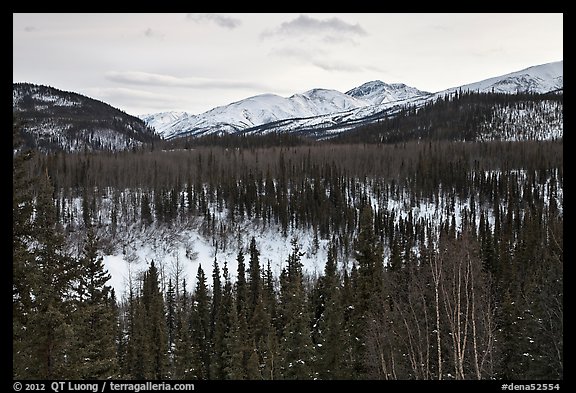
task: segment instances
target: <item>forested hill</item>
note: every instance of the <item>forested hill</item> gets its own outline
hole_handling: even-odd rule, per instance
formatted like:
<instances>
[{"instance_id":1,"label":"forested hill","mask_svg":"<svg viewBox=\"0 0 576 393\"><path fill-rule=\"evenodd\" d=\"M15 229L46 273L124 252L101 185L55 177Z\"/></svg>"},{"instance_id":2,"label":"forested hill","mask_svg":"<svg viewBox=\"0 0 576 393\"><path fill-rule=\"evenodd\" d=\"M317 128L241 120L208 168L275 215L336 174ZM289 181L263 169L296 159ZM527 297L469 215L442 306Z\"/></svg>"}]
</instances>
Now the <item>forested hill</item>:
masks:
<instances>
[{"instance_id":1,"label":"forested hill","mask_svg":"<svg viewBox=\"0 0 576 393\"><path fill-rule=\"evenodd\" d=\"M544 94L522 93L492 93L456 92L426 103L423 107L409 106L400 111L396 115L383 118L377 122L359 127L349 132L340 134L332 140L340 142L381 143L394 143L415 140L487 141L522 141L561 140L563 136L563 94L561 90L557 92Z\"/></svg>"},{"instance_id":2,"label":"forested hill","mask_svg":"<svg viewBox=\"0 0 576 393\"><path fill-rule=\"evenodd\" d=\"M22 122L22 136L27 147L35 147L39 150L45 152L62 150L70 152L79 151L106 150L113 151L129 149L153 142L160 139L141 119L127 114L103 102L72 92L68 92L47 86L24 83L13 83L13 113L16 121Z\"/></svg>"}]
</instances>

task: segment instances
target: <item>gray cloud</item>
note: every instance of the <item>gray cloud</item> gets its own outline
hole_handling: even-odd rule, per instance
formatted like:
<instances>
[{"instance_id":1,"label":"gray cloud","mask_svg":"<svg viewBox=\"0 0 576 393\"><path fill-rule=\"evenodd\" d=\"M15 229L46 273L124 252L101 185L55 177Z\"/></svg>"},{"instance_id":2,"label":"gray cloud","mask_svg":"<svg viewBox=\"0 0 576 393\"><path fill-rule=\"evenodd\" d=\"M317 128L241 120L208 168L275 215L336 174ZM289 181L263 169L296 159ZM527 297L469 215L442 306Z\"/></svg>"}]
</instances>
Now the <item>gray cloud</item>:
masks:
<instances>
[{"instance_id":1,"label":"gray cloud","mask_svg":"<svg viewBox=\"0 0 576 393\"><path fill-rule=\"evenodd\" d=\"M221 27L229 29L233 29L239 27L241 24L241 20L216 14L207 13L209 14L187 14L187 19L199 23L207 21L208 22L212 22Z\"/></svg>"},{"instance_id":2,"label":"gray cloud","mask_svg":"<svg viewBox=\"0 0 576 393\"><path fill-rule=\"evenodd\" d=\"M150 73L137 71L110 71L105 74L106 79L114 82L132 85L151 86L174 87L199 88L215 88L228 89L232 88L251 89L262 89L266 86L257 83L253 83L231 80L185 77L179 77L170 75Z\"/></svg>"},{"instance_id":3,"label":"gray cloud","mask_svg":"<svg viewBox=\"0 0 576 393\"><path fill-rule=\"evenodd\" d=\"M327 71L334 71L357 72L364 71L369 68L349 62L331 59L329 59L329 55L325 50L318 48L308 48L300 46L298 47L287 46L273 49L270 53L271 55L293 59L302 63L309 64Z\"/></svg>"},{"instance_id":4,"label":"gray cloud","mask_svg":"<svg viewBox=\"0 0 576 393\"><path fill-rule=\"evenodd\" d=\"M305 47L301 46L287 46L283 47L277 47L273 48L270 52L271 55L276 56L289 58L293 58L307 61L313 58L326 55L326 51L320 48L309 49Z\"/></svg>"},{"instance_id":5,"label":"gray cloud","mask_svg":"<svg viewBox=\"0 0 576 393\"><path fill-rule=\"evenodd\" d=\"M284 22L276 29L264 31L261 35L264 38L275 36L287 37L312 36L316 36L326 42L334 43L351 40L351 35L359 36L363 36L367 35L366 31L358 24L350 24L336 17L323 20L316 19L305 15L301 15L297 18L288 22Z\"/></svg>"},{"instance_id":6,"label":"gray cloud","mask_svg":"<svg viewBox=\"0 0 576 393\"><path fill-rule=\"evenodd\" d=\"M159 33L151 28L148 28L144 31L144 35L148 38L154 38L163 39L164 37L164 35L160 33Z\"/></svg>"},{"instance_id":7,"label":"gray cloud","mask_svg":"<svg viewBox=\"0 0 576 393\"><path fill-rule=\"evenodd\" d=\"M24 26L24 31L29 32L33 32L39 30L36 27L32 26L26 26L25 28Z\"/></svg>"},{"instance_id":8,"label":"gray cloud","mask_svg":"<svg viewBox=\"0 0 576 393\"><path fill-rule=\"evenodd\" d=\"M119 87L115 88L98 88L88 89L91 95L96 98L100 99L120 109L128 107L137 108L142 108L130 114L134 115L141 113L149 113L153 111L168 110L173 110L181 104L181 99L171 94L163 94L156 92L151 92L128 88ZM154 108L152 111L147 108Z\"/></svg>"},{"instance_id":9,"label":"gray cloud","mask_svg":"<svg viewBox=\"0 0 576 393\"><path fill-rule=\"evenodd\" d=\"M335 71L356 72L360 72L365 70L365 68L361 66L354 64L335 61L329 62L331 61L313 61L312 63L313 65L326 71Z\"/></svg>"},{"instance_id":10,"label":"gray cloud","mask_svg":"<svg viewBox=\"0 0 576 393\"><path fill-rule=\"evenodd\" d=\"M118 87L120 88L103 88L93 89L95 95L107 98L120 98L128 100L137 100L144 103L152 103L156 101L165 102L169 102L173 107L176 102L175 96L158 94L157 92L151 92L128 88Z\"/></svg>"}]
</instances>

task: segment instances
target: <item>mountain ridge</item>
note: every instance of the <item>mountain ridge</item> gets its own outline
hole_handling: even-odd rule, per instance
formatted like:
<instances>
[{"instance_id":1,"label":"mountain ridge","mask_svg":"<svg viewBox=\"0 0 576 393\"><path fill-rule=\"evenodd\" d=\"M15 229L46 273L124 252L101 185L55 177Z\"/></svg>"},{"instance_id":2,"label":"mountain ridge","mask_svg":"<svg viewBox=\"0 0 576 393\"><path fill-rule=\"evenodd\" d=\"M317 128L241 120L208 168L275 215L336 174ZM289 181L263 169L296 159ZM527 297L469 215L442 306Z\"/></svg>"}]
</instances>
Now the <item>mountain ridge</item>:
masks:
<instances>
[{"instance_id":1,"label":"mountain ridge","mask_svg":"<svg viewBox=\"0 0 576 393\"><path fill-rule=\"evenodd\" d=\"M20 124L21 132L26 146L37 148L42 151L56 151L60 150L73 151L98 150L124 150L141 146L160 138L140 118L128 114L104 102L73 92L61 90L50 86L27 83L13 83L13 111L14 119Z\"/></svg>"},{"instance_id":2,"label":"mountain ridge","mask_svg":"<svg viewBox=\"0 0 576 393\"><path fill-rule=\"evenodd\" d=\"M419 104L456 91L501 92L509 93L522 92L544 93L563 88L563 60L532 66L525 69L432 93L420 90L402 83L387 83L377 80L367 82L344 93L330 89L316 88L284 98L273 94L261 94L214 108L206 112L195 115L181 111L178 115L171 115L175 120L166 121L167 112L138 116L165 139L187 136L195 137L213 134L224 134L264 132L300 132L309 128L332 129L335 134L349 129L365 119L377 118L376 114L385 111L393 111L396 105Z\"/></svg>"},{"instance_id":3,"label":"mountain ridge","mask_svg":"<svg viewBox=\"0 0 576 393\"><path fill-rule=\"evenodd\" d=\"M534 66L503 75L431 93L400 83L386 83L380 80L366 82L343 93L333 89L315 88L286 97L267 93L257 95L209 110L197 115L186 112L171 111L139 116L132 116L99 100L47 86L24 83L13 83L13 113L23 124L23 134L28 145L47 151L122 150L138 148L156 140L170 140L182 137L200 137L210 135L240 135L252 136L283 133L319 140L330 139L357 128L385 120L403 113L408 109L417 109L435 101L467 91L494 93L530 93L563 92L563 61ZM559 123L554 135L562 137L563 126Z\"/></svg>"}]
</instances>

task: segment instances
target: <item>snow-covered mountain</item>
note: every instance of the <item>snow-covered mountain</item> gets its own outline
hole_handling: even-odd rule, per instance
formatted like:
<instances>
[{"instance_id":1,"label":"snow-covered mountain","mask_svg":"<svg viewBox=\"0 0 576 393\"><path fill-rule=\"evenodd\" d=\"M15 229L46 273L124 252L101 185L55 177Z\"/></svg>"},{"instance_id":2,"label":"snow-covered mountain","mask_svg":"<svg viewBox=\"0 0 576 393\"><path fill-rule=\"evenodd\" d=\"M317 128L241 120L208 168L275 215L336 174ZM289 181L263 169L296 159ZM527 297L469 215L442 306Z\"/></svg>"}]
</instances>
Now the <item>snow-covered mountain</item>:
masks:
<instances>
[{"instance_id":1,"label":"snow-covered mountain","mask_svg":"<svg viewBox=\"0 0 576 393\"><path fill-rule=\"evenodd\" d=\"M446 90L451 91L460 89L463 91L475 91L484 92L507 93L525 92L534 93L545 93L561 89L563 89L563 61L529 67L523 70L465 85Z\"/></svg>"},{"instance_id":2,"label":"snow-covered mountain","mask_svg":"<svg viewBox=\"0 0 576 393\"><path fill-rule=\"evenodd\" d=\"M166 112L140 116L149 126L155 128L156 132L166 139L182 136L198 136L219 133L234 133L248 130L271 124L281 124L285 121L295 121L299 124L306 119L321 119L326 116L332 116L336 114L342 114L384 103L397 102L403 100L428 96L431 94L402 84L389 85L380 81L369 82L346 93L328 89L313 89L300 94L295 94L287 98L272 94L264 94L255 96L226 105L218 107L199 115L193 115L186 112Z\"/></svg>"},{"instance_id":3,"label":"snow-covered mountain","mask_svg":"<svg viewBox=\"0 0 576 393\"><path fill-rule=\"evenodd\" d=\"M378 80L365 83L358 87L352 89L346 92L347 95L367 101L373 105L385 104L387 103L406 100L415 97L427 96L431 93L421 91L413 87L408 86L402 83L387 84Z\"/></svg>"},{"instance_id":4,"label":"snow-covered mountain","mask_svg":"<svg viewBox=\"0 0 576 393\"><path fill-rule=\"evenodd\" d=\"M485 80L451 88L434 93L424 92L401 83L388 84L381 81L371 81L343 93L328 89L314 89L286 98L271 94L262 94L216 108L201 114L195 115L185 112L167 112L139 116L165 140L183 136L200 136L212 134L235 133L258 134L270 132L291 132L309 135L322 139L364 124L370 123L394 114L407 104L417 106L458 90L469 91L509 93L523 92L545 93L563 88L563 61L559 61L531 67L518 71Z\"/></svg>"}]
</instances>

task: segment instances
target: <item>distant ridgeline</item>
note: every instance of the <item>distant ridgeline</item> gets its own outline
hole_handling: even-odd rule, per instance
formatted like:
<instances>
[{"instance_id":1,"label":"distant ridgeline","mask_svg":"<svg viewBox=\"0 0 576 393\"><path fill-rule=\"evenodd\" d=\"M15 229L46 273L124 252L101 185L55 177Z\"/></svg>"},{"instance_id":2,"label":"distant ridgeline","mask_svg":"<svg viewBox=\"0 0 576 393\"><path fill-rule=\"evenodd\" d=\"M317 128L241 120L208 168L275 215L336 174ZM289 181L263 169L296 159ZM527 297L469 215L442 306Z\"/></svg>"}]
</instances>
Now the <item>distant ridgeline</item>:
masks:
<instances>
[{"instance_id":1,"label":"distant ridgeline","mask_svg":"<svg viewBox=\"0 0 576 393\"><path fill-rule=\"evenodd\" d=\"M81 151L106 150L112 151L136 148L160 139L141 119L127 114L105 103L76 93L63 91L52 87L22 83L13 83L13 109L14 121L20 122L22 137L27 147L34 147L43 152L60 151L76 152Z\"/></svg>"},{"instance_id":2,"label":"distant ridgeline","mask_svg":"<svg viewBox=\"0 0 576 393\"><path fill-rule=\"evenodd\" d=\"M163 140L143 120L127 114L104 103L75 93L61 91L50 87L27 84L14 84L13 97L13 110L15 121L21 122L22 136L27 147L36 147L41 152L65 151L69 152L130 150L144 148L174 149L202 145L215 145L233 147L283 146L322 142L337 143L394 143L419 140L474 141L506 141L561 140L563 136L563 90L546 93L486 93L457 91L416 103L397 106L355 121L354 126L348 125L346 130L342 124L326 125L282 131L276 130L277 122L230 133L224 132L192 135L183 133L169 140Z\"/></svg>"}]
</instances>

